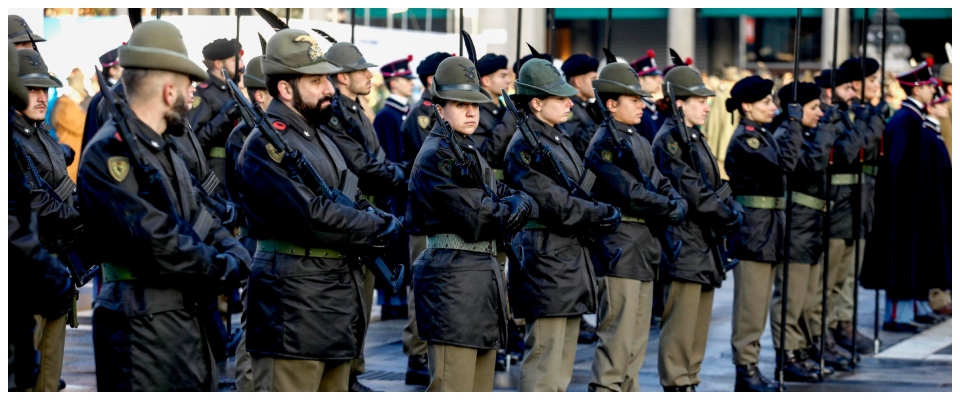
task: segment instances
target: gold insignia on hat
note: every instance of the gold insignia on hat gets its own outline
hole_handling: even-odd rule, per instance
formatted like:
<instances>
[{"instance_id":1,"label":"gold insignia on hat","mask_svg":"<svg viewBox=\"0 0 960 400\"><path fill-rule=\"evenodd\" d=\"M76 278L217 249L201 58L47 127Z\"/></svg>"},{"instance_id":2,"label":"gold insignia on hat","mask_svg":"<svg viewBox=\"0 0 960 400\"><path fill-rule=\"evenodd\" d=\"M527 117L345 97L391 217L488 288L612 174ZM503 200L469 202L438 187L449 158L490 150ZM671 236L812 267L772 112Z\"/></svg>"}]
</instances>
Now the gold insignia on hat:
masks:
<instances>
[{"instance_id":1,"label":"gold insignia on hat","mask_svg":"<svg viewBox=\"0 0 960 400\"><path fill-rule=\"evenodd\" d=\"M428 129L428 128L430 121L430 117L426 115L420 115L422 116L418 116L417 122L421 129Z\"/></svg>"},{"instance_id":2,"label":"gold insignia on hat","mask_svg":"<svg viewBox=\"0 0 960 400\"><path fill-rule=\"evenodd\" d=\"M679 149L678 143L676 142L668 142L667 145L667 150L673 155L677 155L677 153Z\"/></svg>"},{"instance_id":3,"label":"gold insignia on hat","mask_svg":"<svg viewBox=\"0 0 960 400\"><path fill-rule=\"evenodd\" d=\"M122 182L128 175L130 168L128 157L118 156L107 158L108 170L112 178L118 182Z\"/></svg>"},{"instance_id":4,"label":"gold insignia on hat","mask_svg":"<svg viewBox=\"0 0 960 400\"><path fill-rule=\"evenodd\" d=\"M268 143L265 146L269 157L276 163L280 163L284 156L284 152L277 150L272 144Z\"/></svg>"},{"instance_id":5,"label":"gold insignia on hat","mask_svg":"<svg viewBox=\"0 0 960 400\"><path fill-rule=\"evenodd\" d=\"M311 46L308 51L308 56L311 62L317 62L323 57L323 53L320 48L318 43L312 36L308 35L300 35L294 39L294 42L297 43L305 42L310 44Z\"/></svg>"},{"instance_id":6,"label":"gold insignia on hat","mask_svg":"<svg viewBox=\"0 0 960 400\"><path fill-rule=\"evenodd\" d=\"M746 143L750 148L755 149L755 150L759 148L760 144L760 142L758 138L751 137L746 139Z\"/></svg>"},{"instance_id":7,"label":"gold insignia on hat","mask_svg":"<svg viewBox=\"0 0 960 400\"><path fill-rule=\"evenodd\" d=\"M202 97L198 96L194 96L192 103L192 109L196 109L201 103L202 99Z\"/></svg>"},{"instance_id":8,"label":"gold insignia on hat","mask_svg":"<svg viewBox=\"0 0 960 400\"><path fill-rule=\"evenodd\" d=\"M525 151L520 151L520 156L521 160L524 164L529 165L531 164L531 154Z\"/></svg>"},{"instance_id":9,"label":"gold insignia on hat","mask_svg":"<svg viewBox=\"0 0 960 400\"><path fill-rule=\"evenodd\" d=\"M612 151L608 150L605 150L601 152L601 154L602 158L608 162L612 162L613 158L613 156Z\"/></svg>"},{"instance_id":10,"label":"gold insignia on hat","mask_svg":"<svg viewBox=\"0 0 960 400\"><path fill-rule=\"evenodd\" d=\"M446 160L442 160L438 163L438 167L439 171L448 177L452 177L452 175L453 161L448 159Z\"/></svg>"}]
</instances>

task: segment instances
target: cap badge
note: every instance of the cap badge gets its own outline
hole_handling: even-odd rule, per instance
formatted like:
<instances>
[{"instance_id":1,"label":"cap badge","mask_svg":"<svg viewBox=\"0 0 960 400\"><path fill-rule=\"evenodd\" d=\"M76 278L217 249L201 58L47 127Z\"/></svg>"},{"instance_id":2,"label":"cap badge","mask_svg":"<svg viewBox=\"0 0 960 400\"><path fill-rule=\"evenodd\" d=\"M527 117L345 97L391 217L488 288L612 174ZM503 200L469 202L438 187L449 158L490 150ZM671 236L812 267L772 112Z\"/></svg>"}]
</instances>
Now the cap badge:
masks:
<instances>
[{"instance_id":1,"label":"cap badge","mask_svg":"<svg viewBox=\"0 0 960 400\"><path fill-rule=\"evenodd\" d=\"M294 39L294 43L306 43L310 44L310 48L308 50L308 56L311 62L317 62L321 60L323 56L322 52L317 41L312 37L308 35L300 35Z\"/></svg>"}]
</instances>

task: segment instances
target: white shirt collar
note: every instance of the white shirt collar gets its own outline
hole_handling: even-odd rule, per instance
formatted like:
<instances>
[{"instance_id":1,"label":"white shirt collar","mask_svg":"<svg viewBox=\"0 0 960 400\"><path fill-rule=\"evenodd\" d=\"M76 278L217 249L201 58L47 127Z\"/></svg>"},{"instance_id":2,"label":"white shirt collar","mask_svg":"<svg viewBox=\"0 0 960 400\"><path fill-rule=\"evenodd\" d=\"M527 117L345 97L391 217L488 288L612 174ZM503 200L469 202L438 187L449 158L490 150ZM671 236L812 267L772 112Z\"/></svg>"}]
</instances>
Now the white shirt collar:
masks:
<instances>
[{"instance_id":1,"label":"white shirt collar","mask_svg":"<svg viewBox=\"0 0 960 400\"><path fill-rule=\"evenodd\" d=\"M404 106L408 105L409 99L398 95L396 94L392 94L392 92L389 96L389 98L390 98Z\"/></svg>"}]
</instances>

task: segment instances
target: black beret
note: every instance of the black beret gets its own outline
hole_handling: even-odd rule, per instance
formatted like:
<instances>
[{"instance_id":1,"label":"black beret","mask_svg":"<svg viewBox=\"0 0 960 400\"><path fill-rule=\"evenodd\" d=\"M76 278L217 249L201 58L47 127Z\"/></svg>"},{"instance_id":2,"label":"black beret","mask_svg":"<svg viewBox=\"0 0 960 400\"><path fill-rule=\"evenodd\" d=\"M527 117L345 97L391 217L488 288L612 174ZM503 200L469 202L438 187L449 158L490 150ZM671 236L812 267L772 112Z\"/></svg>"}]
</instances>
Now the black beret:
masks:
<instances>
[{"instance_id":1,"label":"black beret","mask_svg":"<svg viewBox=\"0 0 960 400\"><path fill-rule=\"evenodd\" d=\"M865 59L865 75L861 71L861 58L857 57L858 58L851 58L843 62L839 67L845 69L850 73L850 81L860 81L865 76L870 76L879 71L880 67L879 63L877 60L870 58Z\"/></svg>"},{"instance_id":2,"label":"black beret","mask_svg":"<svg viewBox=\"0 0 960 400\"><path fill-rule=\"evenodd\" d=\"M437 68L442 61L452 56L451 54L443 52L436 52L431 54L419 63L416 72L420 77L424 77L436 74Z\"/></svg>"},{"instance_id":3,"label":"black beret","mask_svg":"<svg viewBox=\"0 0 960 400\"><path fill-rule=\"evenodd\" d=\"M817 85L822 88L831 88L831 82L830 82L832 71L831 69L826 69L821 71L820 75L814 78ZM852 77L848 70L840 68L837 69L834 85L838 86L853 81Z\"/></svg>"},{"instance_id":4,"label":"black beret","mask_svg":"<svg viewBox=\"0 0 960 400\"><path fill-rule=\"evenodd\" d=\"M243 55L242 48L236 38L232 39L217 39L202 48L202 55L205 60L224 60L239 54Z\"/></svg>"},{"instance_id":5,"label":"black beret","mask_svg":"<svg viewBox=\"0 0 960 400\"><path fill-rule=\"evenodd\" d=\"M523 57L518 61L513 64L513 71L519 75L519 71L526 62L532 59L537 58L543 59L551 62L552 64L553 58L548 54L542 54L538 57L535 57L532 53Z\"/></svg>"},{"instance_id":6,"label":"black beret","mask_svg":"<svg viewBox=\"0 0 960 400\"><path fill-rule=\"evenodd\" d=\"M99 59L102 68L106 69L119 64L118 59L118 52L119 48L115 48L100 56Z\"/></svg>"},{"instance_id":7,"label":"black beret","mask_svg":"<svg viewBox=\"0 0 960 400\"><path fill-rule=\"evenodd\" d=\"M751 103L759 101L772 94L772 89L775 83L771 80L765 79L755 75L739 80L732 88L730 93L731 97L726 100L726 107L727 111L732 112L739 109L742 103Z\"/></svg>"},{"instance_id":8,"label":"black beret","mask_svg":"<svg viewBox=\"0 0 960 400\"><path fill-rule=\"evenodd\" d=\"M561 69L566 77L568 78L588 73L597 71L599 67L599 61L595 58L590 57L585 54L575 54L570 57L562 64Z\"/></svg>"},{"instance_id":9,"label":"black beret","mask_svg":"<svg viewBox=\"0 0 960 400\"><path fill-rule=\"evenodd\" d=\"M814 100L819 99L820 93L820 88L815 84L807 82L799 82L798 86L797 103L802 106ZM778 91L778 97L782 108L785 108L787 104L793 102L793 85L792 83L785 86Z\"/></svg>"},{"instance_id":10,"label":"black beret","mask_svg":"<svg viewBox=\"0 0 960 400\"><path fill-rule=\"evenodd\" d=\"M501 69L506 69L508 65L508 61L505 56L488 53L479 59L476 66L480 77L483 77L492 74Z\"/></svg>"}]
</instances>

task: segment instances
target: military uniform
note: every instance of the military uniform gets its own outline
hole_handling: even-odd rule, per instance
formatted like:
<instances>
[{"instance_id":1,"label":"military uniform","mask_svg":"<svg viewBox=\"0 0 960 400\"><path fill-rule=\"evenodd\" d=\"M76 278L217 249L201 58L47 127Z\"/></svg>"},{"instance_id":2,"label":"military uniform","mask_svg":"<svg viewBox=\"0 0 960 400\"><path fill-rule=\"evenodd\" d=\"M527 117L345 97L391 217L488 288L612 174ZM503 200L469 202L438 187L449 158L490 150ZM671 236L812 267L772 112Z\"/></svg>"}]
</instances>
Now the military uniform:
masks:
<instances>
[{"instance_id":1,"label":"military uniform","mask_svg":"<svg viewBox=\"0 0 960 400\"><path fill-rule=\"evenodd\" d=\"M584 231L593 232L594 237L610 232L619 222L619 211L607 204L577 197L548 174L552 164L545 157L542 163L533 162L534 148L518 130L508 145L505 163L505 183L528 193L537 202L540 213L538 219L529 223L513 240L513 245L522 249L523 259L509 270L509 299L514 318L525 318L527 326L520 377L520 391L565 392L571 380L581 315L596 312L597 288L593 267L588 254L577 236ZM530 113L527 123L539 142L557 159L567 176L577 182L587 173L566 132ZM576 90L562 81L560 74L552 72L551 65L541 59L525 64L517 81L519 96L524 99L541 96L565 96ZM544 89L555 81L562 84Z\"/></svg>"},{"instance_id":2,"label":"military uniform","mask_svg":"<svg viewBox=\"0 0 960 400\"><path fill-rule=\"evenodd\" d=\"M653 301L653 288L661 253L660 245L647 222L664 222L675 209L678 222L686 207L686 203L657 169L653 160L651 147L632 126L614 119L611 125L604 123L596 133L586 153L585 165L598 176L593 191L595 198L623 209L623 223L612 233L601 238L604 247L611 249L620 248L623 252L618 262L613 266L593 265L600 282L600 300L597 331L599 340L594 357L588 391L639 391L638 375L646 354ZM617 100L622 96L650 97L649 93L640 88L636 73L627 63L609 63L592 83L602 97L596 102L602 102L603 96L608 95ZM615 141L610 129L617 129L633 155L623 154L622 159L618 157L619 143ZM644 184L643 176L648 177L654 190Z\"/></svg>"},{"instance_id":3,"label":"military uniform","mask_svg":"<svg viewBox=\"0 0 960 400\"><path fill-rule=\"evenodd\" d=\"M213 390L218 386L210 343L214 321L212 315L204 313L215 300L216 288L228 288L237 282L250 260L248 253L197 200L186 164L178 154L169 132L156 133L138 118L127 120L136 143L124 143L114 123L105 124L90 143L81 161L79 193L85 220L92 236L112 239L95 243L95 249L101 257L105 284L99 294L94 311L94 343L99 389L116 391ZM187 57L180 33L172 24L162 21L146 21L135 28L127 45L120 48L121 65L127 68L153 68L188 75L194 80L202 80L207 74ZM148 179L129 158L130 145L137 146L144 162L157 171L159 181L151 184ZM123 253L112 251L118 247L131 250ZM149 371L136 367L150 364ZM132 236L123 232L141 232ZM155 185L163 185L162 193Z\"/></svg>"},{"instance_id":4,"label":"military uniform","mask_svg":"<svg viewBox=\"0 0 960 400\"><path fill-rule=\"evenodd\" d=\"M716 160L700 129L692 125L686 128L691 142L689 146L696 146L698 162L705 169L699 173L695 169L692 149L684 142L675 118L670 114L652 143L654 157L657 167L691 208L683 222L668 231L668 237L683 244L675 263L668 263L666 271L669 278L664 289L667 295L662 322L660 346L658 352L658 366L661 384L667 390L690 391L701 382L699 374L705 351L715 289L720 286L725 277L718 269L713 252L721 243L705 234L708 229L727 233L739 226L742 209L730 196L720 198L717 193L726 183L721 180ZM665 81L673 86L676 96L683 98L690 96L713 97L713 92L702 87L702 81L697 73L688 67L679 67L665 75Z\"/></svg>"},{"instance_id":5,"label":"military uniform","mask_svg":"<svg viewBox=\"0 0 960 400\"><path fill-rule=\"evenodd\" d=\"M587 108L590 104L589 99L582 98L577 92L567 97L574 103L567 121L562 126L568 132L578 155L582 159L597 129L597 124L587 112ZM570 57L562 64L561 68L568 83L574 77L598 71L599 61L584 54L575 54Z\"/></svg>"},{"instance_id":6,"label":"military uniform","mask_svg":"<svg viewBox=\"0 0 960 400\"><path fill-rule=\"evenodd\" d=\"M413 281L419 337L428 342L430 381L427 391L492 391L496 349L506 344L506 289L500 267L496 261L496 239L519 229L529 218L537 215L537 205L529 196L514 190L494 179L491 169L477 151L477 144L467 135L454 132L454 139L482 175L482 183L461 175L461 169L455 163L450 143L438 124L427 138L414 163L409 184L412 224L416 231L427 236L427 249L415 260ZM463 74L476 68L464 57L451 57L440 63L430 90L434 98L475 103L492 101L489 95L481 91L476 74ZM491 198L477 183L488 184L496 198ZM468 85L470 89L458 89L462 85ZM453 89L446 89L447 85L455 85Z\"/></svg>"},{"instance_id":7,"label":"military uniform","mask_svg":"<svg viewBox=\"0 0 960 400\"><path fill-rule=\"evenodd\" d=\"M27 203L37 215L36 233L41 243L54 243L81 226L80 214L74 206L75 185L68 175L66 162L61 147L49 133L50 127L46 123L29 119L18 111L10 117L8 126L11 137L10 143L11 171L23 177L33 188ZM41 313L32 314L36 324L34 329L33 346L40 355L39 371L33 391L57 391L61 373L67 322L71 309L69 304L54 311L48 309ZM50 75L40 54L31 49L19 49L16 55L19 62L19 80L29 89L38 88L63 87L58 79ZM50 251L64 250L51 248Z\"/></svg>"},{"instance_id":8,"label":"military uniform","mask_svg":"<svg viewBox=\"0 0 960 400\"><path fill-rule=\"evenodd\" d=\"M230 95L226 86L226 82L210 73L208 79L197 85L193 106L188 115L188 120L196 133L208 164L222 183L225 179L225 143L228 136L239 121L240 115L236 104ZM204 59L210 61L227 59L231 57L240 57L243 53L239 43L236 39L218 39L205 46L203 50ZM220 183L216 187L215 193L221 196L226 196L224 185ZM243 70L235 72L239 75ZM222 79L231 79L229 76Z\"/></svg>"},{"instance_id":9,"label":"military uniform","mask_svg":"<svg viewBox=\"0 0 960 400\"><path fill-rule=\"evenodd\" d=\"M251 236L259 239L248 287L247 351L252 354L254 383L256 391L344 391L348 389L350 361L360 356L367 322L364 317L363 280L361 265L350 260L344 253L369 252L372 245L387 246L400 227L395 219L372 208L362 210L330 200L291 176L285 164L287 156L258 129L254 129L248 137L238 158L239 191ZM310 164L329 187L340 189L351 201L359 199L357 191L348 184L352 180L345 161L323 127L316 127L276 97L266 111L269 123ZM290 29L280 31L270 39L262 65L264 75L327 75L341 71L339 67L327 61L315 40L305 31Z\"/></svg>"},{"instance_id":10,"label":"military uniform","mask_svg":"<svg viewBox=\"0 0 960 400\"><path fill-rule=\"evenodd\" d=\"M507 145L510 141L511 136L516 130L516 121L502 105L498 99L501 93L490 93L494 101L480 104L480 121L477 129L472 136L480 146L479 151L494 170L499 180L503 180L503 167ZM480 79L507 67L507 58L501 55L487 54L477 61L477 69Z\"/></svg>"},{"instance_id":11,"label":"military uniform","mask_svg":"<svg viewBox=\"0 0 960 400\"><path fill-rule=\"evenodd\" d=\"M86 117L82 136L81 149L85 148L87 143L89 142L99 129L103 122L99 117L100 113L99 109L99 105L103 98L103 93L99 92L91 98L87 106ZM118 47L100 56L99 60L105 75L108 69L119 64L118 57ZM119 80L115 80L109 77L105 76L111 88L119 84ZM101 88L101 90L105 90L109 88Z\"/></svg>"}]
</instances>

